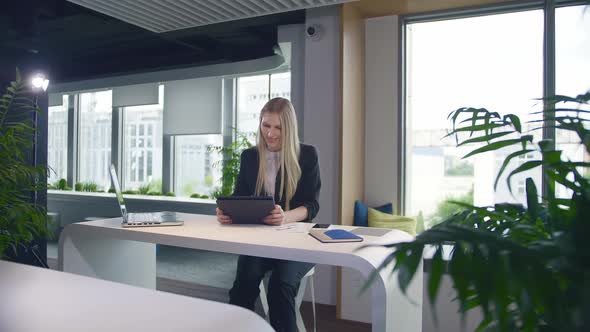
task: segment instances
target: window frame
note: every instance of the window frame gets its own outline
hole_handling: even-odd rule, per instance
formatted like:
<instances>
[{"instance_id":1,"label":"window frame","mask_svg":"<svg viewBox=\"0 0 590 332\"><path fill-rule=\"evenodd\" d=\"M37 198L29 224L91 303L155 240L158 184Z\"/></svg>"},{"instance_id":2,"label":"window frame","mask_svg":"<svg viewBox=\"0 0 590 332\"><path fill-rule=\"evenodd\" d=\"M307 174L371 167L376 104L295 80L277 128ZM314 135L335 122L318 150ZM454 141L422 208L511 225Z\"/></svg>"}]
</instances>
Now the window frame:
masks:
<instances>
[{"instance_id":1,"label":"window frame","mask_svg":"<svg viewBox=\"0 0 590 332\"><path fill-rule=\"evenodd\" d=\"M117 170L117 174L123 190L134 190L126 187L126 179L124 167L126 148L127 141L126 143L125 131L128 124L125 120L126 116L127 107L113 107L113 115L117 111L118 122L113 121L113 128L117 128L117 137L112 139L113 144L112 149L113 153L111 159L114 160L116 156L117 163L113 162ZM137 148L142 148L145 153L146 163L146 168L149 164L148 161L148 157L151 151L148 151L149 132L147 128L151 128L153 132L157 130L150 123L147 123L143 134L140 134L140 126L134 127L135 137L145 137L144 147L134 146ZM162 173L160 176L163 182L164 176L164 163L163 159L165 154L164 152L165 136L162 131L162 147L161 151L162 163ZM162 83L158 84L159 98L159 103L162 102L162 114L163 112L163 103L165 91L165 88ZM153 172L153 166L154 156L152 152L151 165ZM156 142L152 141L152 147L155 148ZM148 106L156 105L155 103ZM149 105L141 105L145 107ZM133 175L129 177L133 179ZM163 113L162 115L162 122L163 120ZM144 182L148 180L145 178Z\"/></svg>"},{"instance_id":2,"label":"window frame","mask_svg":"<svg viewBox=\"0 0 590 332\"><path fill-rule=\"evenodd\" d=\"M272 75L291 72L290 68L283 68L244 75L232 75L223 77L222 94L222 127L221 134L223 147L231 144L236 138L238 106L237 99L238 94L237 82L240 77L268 75L268 94L270 98L272 87ZM96 89L98 90L78 91L67 93L68 97L67 141L68 145L67 154L67 182L74 192L75 183L80 182L80 161L81 153L80 148L81 120L81 94L111 90L113 89ZM124 116L125 107L112 107L111 120L111 163L115 166L119 182L124 184L123 156L125 148L124 143ZM176 156L176 143L175 136L169 135L163 135L162 140L162 193L176 192L176 176L175 172Z\"/></svg>"},{"instance_id":3,"label":"window frame","mask_svg":"<svg viewBox=\"0 0 590 332\"><path fill-rule=\"evenodd\" d=\"M238 97L240 92L239 90L239 86L238 82L239 78L257 76L268 76L268 84L267 93L268 97L267 101L273 98L272 95L272 76L278 74L291 73L291 69L289 68L287 69L282 69L275 71L268 72L256 74L252 74L237 76L234 78L235 82L235 89L234 102L235 102L233 127L232 134L232 139L235 139L238 133L238 125L239 127L238 121L239 117L238 116L239 111Z\"/></svg>"},{"instance_id":4,"label":"window frame","mask_svg":"<svg viewBox=\"0 0 590 332\"><path fill-rule=\"evenodd\" d=\"M68 128L72 128L74 130L68 131L68 144L70 141L70 134L71 136L73 150L72 155L74 160L71 171L71 176L72 180L70 183L70 168L68 168L68 184L75 192L75 184L81 182L80 166L81 162L80 140L82 120L81 119L82 115L81 98L80 94L89 93L94 93L107 91L111 91L111 102L112 100L112 89L108 89L90 90L71 93L74 98L74 105L71 111L73 113L72 126L68 123ZM120 113L117 108L111 106L111 164L115 164L118 168L118 164L113 158L119 151L117 144L119 141L115 141L114 139L119 137L119 129L114 125L119 119ZM117 170L119 181L121 180L120 169ZM108 169L106 172L108 178Z\"/></svg>"},{"instance_id":5,"label":"window frame","mask_svg":"<svg viewBox=\"0 0 590 332\"><path fill-rule=\"evenodd\" d=\"M543 48L543 99L554 95L556 90L556 76L555 13L557 9L571 6L586 5L590 6L586 1L576 0L535 0L531 1L513 2L508 3L476 6L467 8L436 11L425 13L406 15L400 16L398 30L399 34L398 65L400 82L398 92L400 97L397 105L400 112L400 117L397 126L399 147L399 154L397 158L400 166L397 175L400 180L397 190L397 205L402 215L406 213L407 189L408 182L407 175L407 167L408 163L406 150L408 133L407 118L408 118L406 101L407 93L407 74L406 70L408 61L406 54L407 37L406 30L408 24L431 22L443 20L457 19L519 12L533 10L543 10L544 19L543 34L544 43ZM542 134L543 139L550 139L555 145L555 129L551 126L555 123L548 119L549 115L544 113L545 127ZM549 195L550 185L545 177L541 178L542 195Z\"/></svg>"}]
</instances>

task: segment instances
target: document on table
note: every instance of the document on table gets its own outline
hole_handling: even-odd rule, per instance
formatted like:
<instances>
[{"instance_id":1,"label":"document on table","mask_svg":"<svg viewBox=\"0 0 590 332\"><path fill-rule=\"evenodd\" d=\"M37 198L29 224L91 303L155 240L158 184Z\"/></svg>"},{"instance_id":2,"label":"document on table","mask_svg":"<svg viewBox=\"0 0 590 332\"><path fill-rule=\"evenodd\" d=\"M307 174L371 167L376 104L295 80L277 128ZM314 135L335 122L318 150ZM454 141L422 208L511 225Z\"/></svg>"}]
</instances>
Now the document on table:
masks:
<instances>
[{"instance_id":1,"label":"document on table","mask_svg":"<svg viewBox=\"0 0 590 332\"><path fill-rule=\"evenodd\" d=\"M310 223L304 223L298 222L296 223L291 223L285 224L278 226L275 227L275 230L290 233L306 233L310 230L309 229L314 225Z\"/></svg>"}]
</instances>

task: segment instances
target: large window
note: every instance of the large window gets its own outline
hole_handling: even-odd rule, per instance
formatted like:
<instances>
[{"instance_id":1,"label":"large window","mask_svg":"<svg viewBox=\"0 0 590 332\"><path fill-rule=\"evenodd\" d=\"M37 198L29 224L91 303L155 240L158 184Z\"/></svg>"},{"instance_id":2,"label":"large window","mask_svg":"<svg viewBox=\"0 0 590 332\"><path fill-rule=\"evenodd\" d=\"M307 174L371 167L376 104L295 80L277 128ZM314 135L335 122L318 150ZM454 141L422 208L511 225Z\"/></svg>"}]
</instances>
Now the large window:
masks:
<instances>
[{"instance_id":1,"label":"large window","mask_svg":"<svg viewBox=\"0 0 590 332\"><path fill-rule=\"evenodd\" d=\"M285 72L283 73L279 73L270 75L270 91L271 93L270 98L282 97L283 98L290 99L291 93L291 72Z\"/></svg>"},{"instance_id":2,"label":"large window","mask_svg":"<svg viewBox=\"0 0 590 332\"><path fill-rule=\"evenodd\" d=\"M196 194L210 196L217 186L221 185L221 165L215 164L222 158L218 153L211 151L210 146L222 146L222 135L188 135L175 137L174 168L174 190L177 196L189 196Z\"/></svg>"},{"instance_id":3,"label":"large window","mask_svg":"<svg viewBox=\"0 0 590 332\"><path fill-rule=\"evenodd\" d=\"M257 133L258 129L260 112L265 103L272 98L279 97L290 99L291 91L291 72L242 77L238 78L237 83L237 130L241 133Z\"/></svg>"},{"instance_id":4,"label":"large window","mask_svg":"<svg viewBox=\"0 0 590 332\"><path fill-rule=\"evenodd\" d=\"M174 140L174 191L177 196L190 196L195 194L211 196L215 190L221 186L221 175L222 165L220 161L222 156L208 148L214 146L223 146L223 135L186 135L184 136L176 136ZM235 97L237 102L235 127L238 133L247 135L253 145L258 128L260 111L264 105L270 98L279 97L290 98L290 83L291 77L290 72L277 73L242 77L236 78L237 93Z\"/></svg>"},{"instance_id":5,"label":"large window","mask_svg":"<svg viewBox=\"0 0 590 332\"><path fill-rule=\"evenodd\" d=\"M110 178L108 174L108 169L111 163L112 94L111 90L86 93L80 93L79 99L79 182L90 183L96 184L98 190L103 190L108 189L110 185Z\"/></svg>"},{"instance_id":6,"label":"large window","mask_svg":"<svg viewBox=\"0 0 590 332\"><path fill-rule=\"evenodd\" d=\"M67 178L68 125L68 96L63 94L63 104L60 106L53 106L48 108L48 183L52 184L61 179Z\"/></svg>"},{"instance_id":7,"label":"large window","mask_svg":"<svg viewBox=\"0 0 590 332\"><path fill-rule=\"evenodd\" d=\"M503 114L511 113L516 114L526 121L532 119L531 113L539 108L537 99L543 95L543 10L531 10L519 12L464 18L411 23L406 24L406 133L405 164L406 170L405 213L409 215L423 215L426 227L432 226L454 212L455 206L448 203L448 200L457 200L480 205L490 205L500 202L525 202L524 182L526 177L532 177L540 183L540 170L521 174L512 178L513 194L503 189L507 186L498 186L498 191L494 190L493 184L502 161L512 151L508 150L479 155L466 160L461 157L478 146L457 148L454 138L442 138L451 127L447 117L450 112L461 107L481 107ZM512 163L511 168L535 156L528 155Z\"/></svg>"},{"instance_id":8,"label":"large window","mask_svg":"<svg viewBox=\"0 0 590 332\"><path fill-rule=\"evenodd\" d=\"M257 132L259 121L259 117L260 111L264 105L269 99L269 75L259 75L255 76L241 77L237 79L237 89L238 93L237 102L237 128L238 132L247 133L253 133Z\"/></svg>"},{"instance_id":9,"label":"large window","mask_svg":"<svg viewBox=\"0 0 590 332\"><path fill-rule=\"evenodd\" d=\"M123 108L123 142L124 146L123 153L123 168L124 170L123 183L124 190L136 190L141 189L141 193L152 192L161 192L162 188L162 138L163 93L164 93L163 85L159 86L159 103L155 105L151 105L127 107Z\"/></svg>"},{"instance_id":10,"label":"large window","mask_svg":"<svg viewBox=\"0 0 590 332\"><path fill-rule=\"evenodd\" d=\"M221 186L222 156L209 147L219 147L229 143L224 138L234 137L236 132L208 134L170 134L170 150L166 149L164 133L164 101L165 84L160 84L157 104L115 108L117 117L113 119L113 90L74 93L74 124L68 124L68 97L64 95L64 106L49 108L49 131L48 162L51 169L48 180L52 185L60 178L75 179L67 185L83 191L105 191L110 189L110 178L108 170L112 162L110 156L118 156L114 162L122 170L120 175L123 189L131 194L159 194L163 190L172 191L178 196L211 196ZM232 98L236 102L233 116L223 118L222 128L232 127L242 134L254 134L258 127L258 118L261 108L270 98L279 97L290 98L291 72L282 72L235 78L236 90L229 96L221 96L224 100ZM74 169L68 169L68 140L76 142ZM120 91L134 91L122 89L116 93L134 93ZM76 129L68 133L69 128ZM255 135L248 135L254 140Z\"/></svg>"}]
</instances>

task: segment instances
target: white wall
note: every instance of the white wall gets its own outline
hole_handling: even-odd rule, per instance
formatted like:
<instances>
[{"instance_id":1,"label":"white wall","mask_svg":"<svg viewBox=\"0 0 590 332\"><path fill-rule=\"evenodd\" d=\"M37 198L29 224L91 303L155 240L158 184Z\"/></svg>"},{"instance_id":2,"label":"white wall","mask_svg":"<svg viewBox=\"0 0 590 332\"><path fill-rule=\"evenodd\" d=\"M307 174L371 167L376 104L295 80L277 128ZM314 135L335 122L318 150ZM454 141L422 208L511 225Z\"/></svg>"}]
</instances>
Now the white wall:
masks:
<instances>
[{"instance_id":1,"label":"white wall","mask_svg":"<svg viewBox=\"0 0 590 332\"><path fill-rule=\"evenodd\" d=\"M365 106L366 110L365 119L365 198L369 205L378 205L388 202L395 202L399 199L397 191L400 182L397 176L399 167L398 155L400 143L398 137L399 110L398 79L399 75L398 64L398 46L399 42L398 33L398 16L393 16L367 19L365 29L365 62ZM395 209L399 211L399 206Z\"/></svg>"},{"instance_id":2,"label":"white wall","mask_svg":"<svg viewBox=\"0 0 590 332\"><path fill-rule=\"evenodd\" d=\"M365 201L371 206L375 206L390 202L395 204L398 200L397 191L400 182L397 176L399 167L398 163L399 143L397 126L400 120L398 104L399 100L398 89L399 66L398 47L399 43L398 32L399 20L397 16L390 16L365 19L365 163L364 167L365 187L364 193ZM360 290L366 281L360 272L349 269L343 269L342 276L342 301L341 314L344 319L371 323L371 295L368 291L359 295ZM397 205L395 210L400 211Z\"/></svg>"},{"instance_id":3,"label":"white wall","mask_svg":"<svg viewBox=\"0 0 590 332\"><path fill-rule=\"evenodd\" d=\"M322 37L316 40L309 38L305 38L304 91L303 142L315 145L319 152L320 171L322 184L320 196L320 211L315 220L321 223L339 223L337 219L339 215L338 208L340 143L341 103L341 92L340 21L341 9L339 5L306 10L306 26L316 24L322 26ZM317 285L315 289L316 301L320 303L336 305L336 271L334 267L320 266L316 269L315 281Z\"/></svg>"},{"instance_id":4,"label":"white wall","mask_svg":"<svg viewBox=\"0 0 590 332\"><path fill-rule=\"evenodd\" d=\"M277 38L287 65L291 70L291 102L293 103L299 125L299 133L300 137L304 137L304 97L305 75L305 45L306 41L305 34L305 24L293 24L278 27ZM289 54L284 53L289 52Z\"/></svg>"},{"instance_id":5,"label":"white wall","mask_svg":"<svg viewBox=\"0 0 590 332\"><path fill-rule=\"evenodd\" d=\"M402 120L399 102L400 95L398 90L400 82L399 61L399 48L401 44L399 37L399 17L393 16L366 19L366 33L365 74L366 114L365 197L370 206L388 202L395 202L399 199L397 189L400 184L397 174L401 166L400 152L401 144L399 137L398 124ZM439 320L435 321L425 288L423 292L423 332L440 331L461 331L461 321L458 312L458 304L452 300L457 296L449 276L445 275L440 286L439 295L434 307ZM360 304L353 320L368 321L371 311L366 309L366 297L356 300ZM466 317L465 331L473 331L482 317L481 312L475 311ZM346 281L352 286L363 284L359 273L351 272ZM424 284L427 284L428 274L424 273Z\"/></svg>"}]
</instances>

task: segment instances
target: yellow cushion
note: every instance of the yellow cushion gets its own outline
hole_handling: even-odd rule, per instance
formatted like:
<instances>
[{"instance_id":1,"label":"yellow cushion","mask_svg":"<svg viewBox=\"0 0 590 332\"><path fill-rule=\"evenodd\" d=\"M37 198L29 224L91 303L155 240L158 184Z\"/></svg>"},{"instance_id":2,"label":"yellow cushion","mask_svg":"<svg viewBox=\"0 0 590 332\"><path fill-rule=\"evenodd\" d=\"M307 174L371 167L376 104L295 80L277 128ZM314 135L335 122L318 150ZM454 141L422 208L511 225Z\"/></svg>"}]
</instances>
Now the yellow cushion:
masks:
<instances>
[{"instance_id":1,"label":"yellow cushion","mask_svg":"<svg viewBox=\"0 0 590 332\"><path fill-rule=\"evenodd\" d=\"M413 218L390 214L381 212L372 208L368 208L368 226L371 227L382 228L395 229L403 231L408 233L413 236L416 236L416 220Z\"/></svg>"}]
</instances>

